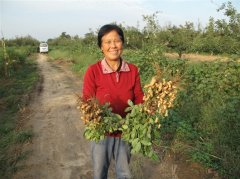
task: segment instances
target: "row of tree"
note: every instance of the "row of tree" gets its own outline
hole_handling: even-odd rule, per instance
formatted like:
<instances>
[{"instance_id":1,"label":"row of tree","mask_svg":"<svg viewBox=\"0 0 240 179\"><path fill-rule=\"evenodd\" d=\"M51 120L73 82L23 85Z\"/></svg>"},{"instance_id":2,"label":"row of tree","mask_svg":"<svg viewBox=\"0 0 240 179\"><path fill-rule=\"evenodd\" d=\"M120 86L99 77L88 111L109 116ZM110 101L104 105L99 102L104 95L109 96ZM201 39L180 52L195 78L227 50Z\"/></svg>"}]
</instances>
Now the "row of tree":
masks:
<instances>
[{"instance_id":1,"label":"row of tree","mask_svg":"<svg viewBox=\"0 0 240 179\"><path fill-rule=\"evenodd\" d=\"M178 53L181 58L182 53L187 52L203 53L220 54L226 53L227 54L235 54L240 55L240 15L237 11L233 6L231 2L223 4L217 11L224 11L224 15L228 18L215 20L211 16L207 25L205 28L201 28L201 24L197 24L197 29L192 22L187 22L183 25L178 26L172 25L165 27L160 26L157 20L157 12L152 15L148 16L143 16L146 25L142 31L140 31L136 28L130 27L125 28L127 39L127 46L133 48L140 48L149 43L154 44L161 45L168 50L173 50Z\"/></svg>"},{"instance_id":2,"label":"row of tree","mask_svg":"<svg viewBox=\"0 0 240 179\"><path fill-rule=\"evenodd\" d=\"M145 23L145 27L141 30L137 27L129 26L125 27L121 24L118 24L124 29L126 40L125 46L128 48L139 49L144 48L148 48L152 45L161 47L166 49L165 50L178 53L181 59L182 53L200 53L223 54L233 54L240 55L240 14L232 4L230 1L221 5L217 11L223 11L227 19L220 19L216 20L210 16L207 26L202 28L200 22L196 28L193 22L187 22L183 25L178 26L170 25L163 27L159 25L157 18L158 11L151 15L143 15L143 19ZM87 45L96 45L98 28L96 31L91 30L82 37L77 36L72 37L64 31L59 37L52 39L48 39L48 43L52 46L65 45L63 46L69 45L73 42L78 42ZM29 36L25 37L18 37L15 39L9 40L5 40L7 46L23 46L25 45L38 46L39 41Z\"/></svg>"}]
</instances>

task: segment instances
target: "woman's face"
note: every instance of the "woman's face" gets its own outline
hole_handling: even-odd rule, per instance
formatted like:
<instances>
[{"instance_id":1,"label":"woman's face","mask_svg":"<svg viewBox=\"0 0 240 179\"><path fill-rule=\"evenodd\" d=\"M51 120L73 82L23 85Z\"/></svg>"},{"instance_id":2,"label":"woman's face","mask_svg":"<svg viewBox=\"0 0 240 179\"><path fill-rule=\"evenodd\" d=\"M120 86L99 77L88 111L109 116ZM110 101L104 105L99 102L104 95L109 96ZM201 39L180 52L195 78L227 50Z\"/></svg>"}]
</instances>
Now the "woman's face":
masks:
<instances>
[{"instance_id":1,"label":"woman's face","mask_svg":"<svg viewBox=\"0 0 240 179\"><path fill-rule=\"evenodd\" d=\"M121 39L120 38L119 34L114 30L113 30L103 36L102 39L101 49L106 59L112 61L119 60L120 57L122 53L123 49L123 44Z\"/></svg>"}]
</instances>

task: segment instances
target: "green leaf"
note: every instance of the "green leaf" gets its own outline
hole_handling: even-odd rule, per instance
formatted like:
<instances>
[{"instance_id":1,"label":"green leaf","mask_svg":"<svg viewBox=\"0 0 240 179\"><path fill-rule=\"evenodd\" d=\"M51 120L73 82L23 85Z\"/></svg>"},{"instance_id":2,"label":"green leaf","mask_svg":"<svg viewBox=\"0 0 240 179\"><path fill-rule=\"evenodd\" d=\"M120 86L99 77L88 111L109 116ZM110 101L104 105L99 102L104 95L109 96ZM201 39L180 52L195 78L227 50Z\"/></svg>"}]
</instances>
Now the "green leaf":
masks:
<instances>
[{"instance_id":1,"label":"green leaf","mask_svg":"<svg viewBox=\"0 0 240 179\"><path fill-rule=\"evenodd\" d=\"M129 134L131 134L131 138L135 138L136 136L136 130L133 129L131 133Z\"/></svg>"},{"instance_id":2,"label":"green leaf","mask_svg":"<svg viewBox=\"0 0 240 179\"><path fill-rule=\"evenodd\" d=\"M115 114L116 118L120 120L123 118L118 114Z\"/></svg>"},{"instance_id":3,"label":"green leaf","mask_svg":"<svg viewBox=\"0 0 240 179\"><path fill-rule=\"evenodd\" d=\"M154 151L151 156L149 156L152 160L159 161L159 157L158 156Z\"/></svg>"},{"instance_id":4,"label":"green leaf","mask_svg":"<svg viewBox=\"0 0 240 179\"><path fill-rule=\"evenodd\" d=\"M140 141L138 140L140 139L136 138L132 140L132 145L134 146Z\"/></svg>"},{"instance_id":5,"label":"green leaf","mask_svg":"<svg viewBox=\"0 0 240 179\"><path fill-rule=\"evenodd\" d=\"M128 100L128 105L132 107L133 105L134 107L134 103L130 100Z\"/></svg>"},{"instance_id":6,"label":"green leaf","mask_svg":"<svg viewBox=\"0 0 240 179\"><path fill-rule=\"evenodd\" d=\"M141 143L139 142L137 142L135 147L135 151L138 153L141 149Z\"/></svg>"},{"instance_id":7,"label":"green leaf","mask_svg":"<svg viewBox=\"0 0 240 179\"><path fill-rule=\"evenodd\" d=\"M132 117L135 117L136 115L136 110L134 109L132 109L131 113L128 114Z\"/></svg>"},{"instance_id":8,"label":"green leaf","mask_svg":"<svg viewBox=\"0 0 240 179\"><path fill-rule=\"evenodd\" d=\"M151 142L146 140L142 140L141 143L146 146L151 146Z\"/></svg>"},{"instance_id":9,"label":"green leaf","mask_svg":"<svg viewBox=\"0 0 240 179\"><path fill-rule=\"evenodd\" d=\"M128 126L124 124L123 126L122 124L122 128L126 130L127 128L128 130Z\"/></svg>"},{"instance_id":10,"label":"green leaf","mask_svg":"<svg viewBox=\"0 0 240 179\"><path fill-rule=\"evenodd\" d=\"M128 112L132 110L132 107L127 107L125 110L125 112Z\"/></svg>"}]
</instances>

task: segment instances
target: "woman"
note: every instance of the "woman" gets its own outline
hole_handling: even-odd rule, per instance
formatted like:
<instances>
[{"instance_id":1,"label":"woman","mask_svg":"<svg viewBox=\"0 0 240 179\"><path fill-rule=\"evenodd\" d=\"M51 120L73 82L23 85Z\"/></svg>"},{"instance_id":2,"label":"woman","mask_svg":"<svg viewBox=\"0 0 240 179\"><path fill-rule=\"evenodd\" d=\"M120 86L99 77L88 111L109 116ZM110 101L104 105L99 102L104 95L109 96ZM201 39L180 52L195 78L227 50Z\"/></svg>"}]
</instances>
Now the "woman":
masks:
<instances>
[{"instance_id":1,"label":"woman","mask_svg":"<svg viewBox=\"0 0 240 179\"><path fill-rule=\"evenodd\" d=\"M108 24L101 27L98 33L98 44L103 54L104 58L88 68L84 77L83 88L83 97L86 99L94 97L102 104L109 102L113 112L125 117L126 115L125 110L128 106L127 102L130 98L135 104L143 103L143 92L141 87L138 69L135 65L128 63L120 57L123 51L124 35L122 29L116 25ZM94 173L94 179L107 179L108 170L112 155L115 161L116 173L117 178L131 178L129 167L130 157L130 145L121 139L121 134L118 130L112 133L107 133L105 139L97 143L91 142Z\"/></svg>"}]
</instances>

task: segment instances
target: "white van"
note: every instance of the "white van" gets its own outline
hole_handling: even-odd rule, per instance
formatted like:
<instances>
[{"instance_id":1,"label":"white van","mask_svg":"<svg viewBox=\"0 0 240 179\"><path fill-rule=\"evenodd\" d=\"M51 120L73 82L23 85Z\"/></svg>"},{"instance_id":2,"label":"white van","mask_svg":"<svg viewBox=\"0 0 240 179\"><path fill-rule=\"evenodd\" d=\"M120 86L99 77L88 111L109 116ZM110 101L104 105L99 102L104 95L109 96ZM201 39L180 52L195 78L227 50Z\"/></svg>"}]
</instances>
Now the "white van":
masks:
<instances>
[{"instance_id":1,"label":"white van","mask_svg":"<svg viewBox=\"0 0 240 179\"><path fill-rule=\"evenodd\" d=\"M42 53L48 53L48 44L46 42L42 42L41 44L40 42L39 48L39 52Z\"/></svg>"}]
</instances>

